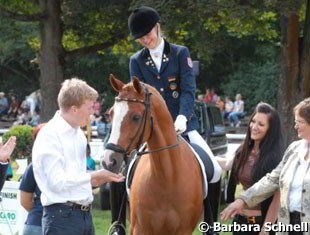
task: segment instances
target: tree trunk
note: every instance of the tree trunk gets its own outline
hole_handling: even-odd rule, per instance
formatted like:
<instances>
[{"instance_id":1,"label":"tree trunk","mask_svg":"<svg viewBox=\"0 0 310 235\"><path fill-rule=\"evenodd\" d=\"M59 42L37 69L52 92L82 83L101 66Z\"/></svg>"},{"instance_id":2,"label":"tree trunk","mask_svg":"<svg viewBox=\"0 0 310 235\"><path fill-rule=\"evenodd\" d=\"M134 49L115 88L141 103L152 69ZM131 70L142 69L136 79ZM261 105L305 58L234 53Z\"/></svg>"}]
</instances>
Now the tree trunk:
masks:
<instances>
[{"instance_id":1,"label":"tree trunk","mask_svg":"<svg viewBox=\"0 0 310 235\"><path fill-rule=\"evenodd\" d=\"M280 20L281 32L281 58L280 56L281 72L279 81L278 104L278 110L282 121L284 138L286 144L291 143L296 137L296 133L294 129L294 121L293 108L297 103L300 99L296 96L298 89L299 58L299 37L298 16L298 12L292 10L286 15L282 15Z\"/></svg>"},{"instance_id":2,"label":"tree trunk","mask_svg":"<svg viewBox=\"0 0 310 235\"><path fill-rule=\"evenodd\" d=\"M301 86L300 93L302 94L302 98L309 97L310 95L310 0L308 0L307 3L306 13L304 27L304 32L303 36L301 53L300 70Z\"/></svg>"},{"instance_id":3,"label":"tree trunk","mask_svg":"<svg viewBox=\"0 0 310 235\"><path fill-rule=\"evenodd\" d=\"M60 86L64 79L64 51L62 46L61 9L61 5L60 0L40 0L40 4L41 12L45 15L44 19L40 21L40 25L41 43L39 54L38 56L40 69L40 84L42 99L41 120L44 122L49 120L53 116L54 112L58 109L57 98Z\"/></svg>"}]
</instances>

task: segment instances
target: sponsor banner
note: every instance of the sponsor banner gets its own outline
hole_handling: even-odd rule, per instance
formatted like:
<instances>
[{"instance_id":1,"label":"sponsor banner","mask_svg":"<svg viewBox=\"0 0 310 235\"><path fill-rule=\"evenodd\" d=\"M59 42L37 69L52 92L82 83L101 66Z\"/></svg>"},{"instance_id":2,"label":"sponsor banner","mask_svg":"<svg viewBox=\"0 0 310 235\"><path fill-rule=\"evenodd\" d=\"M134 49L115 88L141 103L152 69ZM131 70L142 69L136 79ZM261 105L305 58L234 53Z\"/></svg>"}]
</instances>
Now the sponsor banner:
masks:
<instances>
[{"instance_id":1,"label":"sponsor banner","mask_svg":"<svg viewBox=\"0 0 310 235\"><path fill-rule=\"evenodd\" d=\"M0 235L11 235L22 234L23 226L27 216L27 212L20 204L20 194L18 189L21 182L11 181L6 181L0 194L2 200L0 203Z\"/></svg>"}]
</instances>

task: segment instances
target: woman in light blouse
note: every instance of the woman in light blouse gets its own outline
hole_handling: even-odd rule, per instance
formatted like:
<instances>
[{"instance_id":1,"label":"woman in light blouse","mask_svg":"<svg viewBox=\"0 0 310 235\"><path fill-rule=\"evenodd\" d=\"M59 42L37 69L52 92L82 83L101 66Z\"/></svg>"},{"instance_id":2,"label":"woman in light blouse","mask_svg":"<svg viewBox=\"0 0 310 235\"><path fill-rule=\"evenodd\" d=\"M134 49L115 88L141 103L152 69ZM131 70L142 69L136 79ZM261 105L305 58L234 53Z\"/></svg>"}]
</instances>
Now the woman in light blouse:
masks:
<instances>
[{"instance_id":1,"label":"woman in light blouse","mask_svg":"<svg viewBox=\"0 0 310 235\"><path fill-rule=\"evenodd\" d=\"M310 218L310 134L310 98L306 98L294 107L295 123L295 128L301 140L293 142L287 149L281 162L271 173L267 175L243 193L231 204L221 213L221 218L226 219L235 215L241 211L247 206L252 207L256 205L266 198L273 194L275 191L280 190L280 208L278 214L278 223L282 225L307 223L308 227L307 231L285 231L287 232L280 231L276 234L287 234L291 235L300 234L310 234L309 228Z\"/></svg>"}]
</instances>

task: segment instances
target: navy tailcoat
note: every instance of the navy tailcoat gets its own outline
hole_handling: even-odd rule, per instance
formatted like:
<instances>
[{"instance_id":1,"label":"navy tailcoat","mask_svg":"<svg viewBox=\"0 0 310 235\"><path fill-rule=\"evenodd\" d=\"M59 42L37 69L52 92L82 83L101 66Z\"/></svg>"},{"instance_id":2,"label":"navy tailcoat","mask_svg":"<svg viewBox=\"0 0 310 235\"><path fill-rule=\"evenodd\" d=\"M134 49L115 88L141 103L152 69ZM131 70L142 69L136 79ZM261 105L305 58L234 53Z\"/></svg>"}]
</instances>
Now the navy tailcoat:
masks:
<instances>
[{"instance_id":1,"label":"navy tailcoat","mask_svg":"<svg viewBox=\"0 0 310 235\"><path fill-rule=\"evenodd\" d=\"M187 119L187 132L198 128L198 121L194 111L196 84L192 61L187 47L169 43L165 39L164 49L162 57L162 61L160 71L158 71L148 49L144 48L137 52L131 56L129 65L130 73L130 77L136 76L142 81L156 88L163 97L174 121L178 115L183 114Z\"/></svg>"}]
</instances>

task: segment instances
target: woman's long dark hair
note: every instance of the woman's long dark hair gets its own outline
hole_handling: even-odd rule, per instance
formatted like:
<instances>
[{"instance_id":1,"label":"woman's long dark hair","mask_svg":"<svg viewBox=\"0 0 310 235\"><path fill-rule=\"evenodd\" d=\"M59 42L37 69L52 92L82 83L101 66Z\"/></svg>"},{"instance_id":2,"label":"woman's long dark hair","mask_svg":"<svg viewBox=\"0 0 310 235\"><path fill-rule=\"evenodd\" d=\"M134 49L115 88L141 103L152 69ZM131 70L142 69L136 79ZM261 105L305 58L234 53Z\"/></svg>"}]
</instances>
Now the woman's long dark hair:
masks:
<instances>
[{"instance_id":1,"label":"woman's long dark hair","mask_svg":"<svg viewBox=\"0 0 310 235\"><path fill-rule=\"evenodd\" d=\"M236 152L236 155L233 166L233 173L238 182L238 171L243 168L254 146L254 142L251 138L250 124L253 118L256 113L262 113L268 115L269 128L264 138L260 143L259 150L259 156L252 172L252 182L253 184L259 180L268 173L270 172L278 165L282 158L285 150L284 147L284 143L281 129L281 125L280 118L277 111L270 105L262 102L257 105L253 114L251 115L247 130L246 136L244 141L241 145Z\"/></svg>"}]
</instances>

